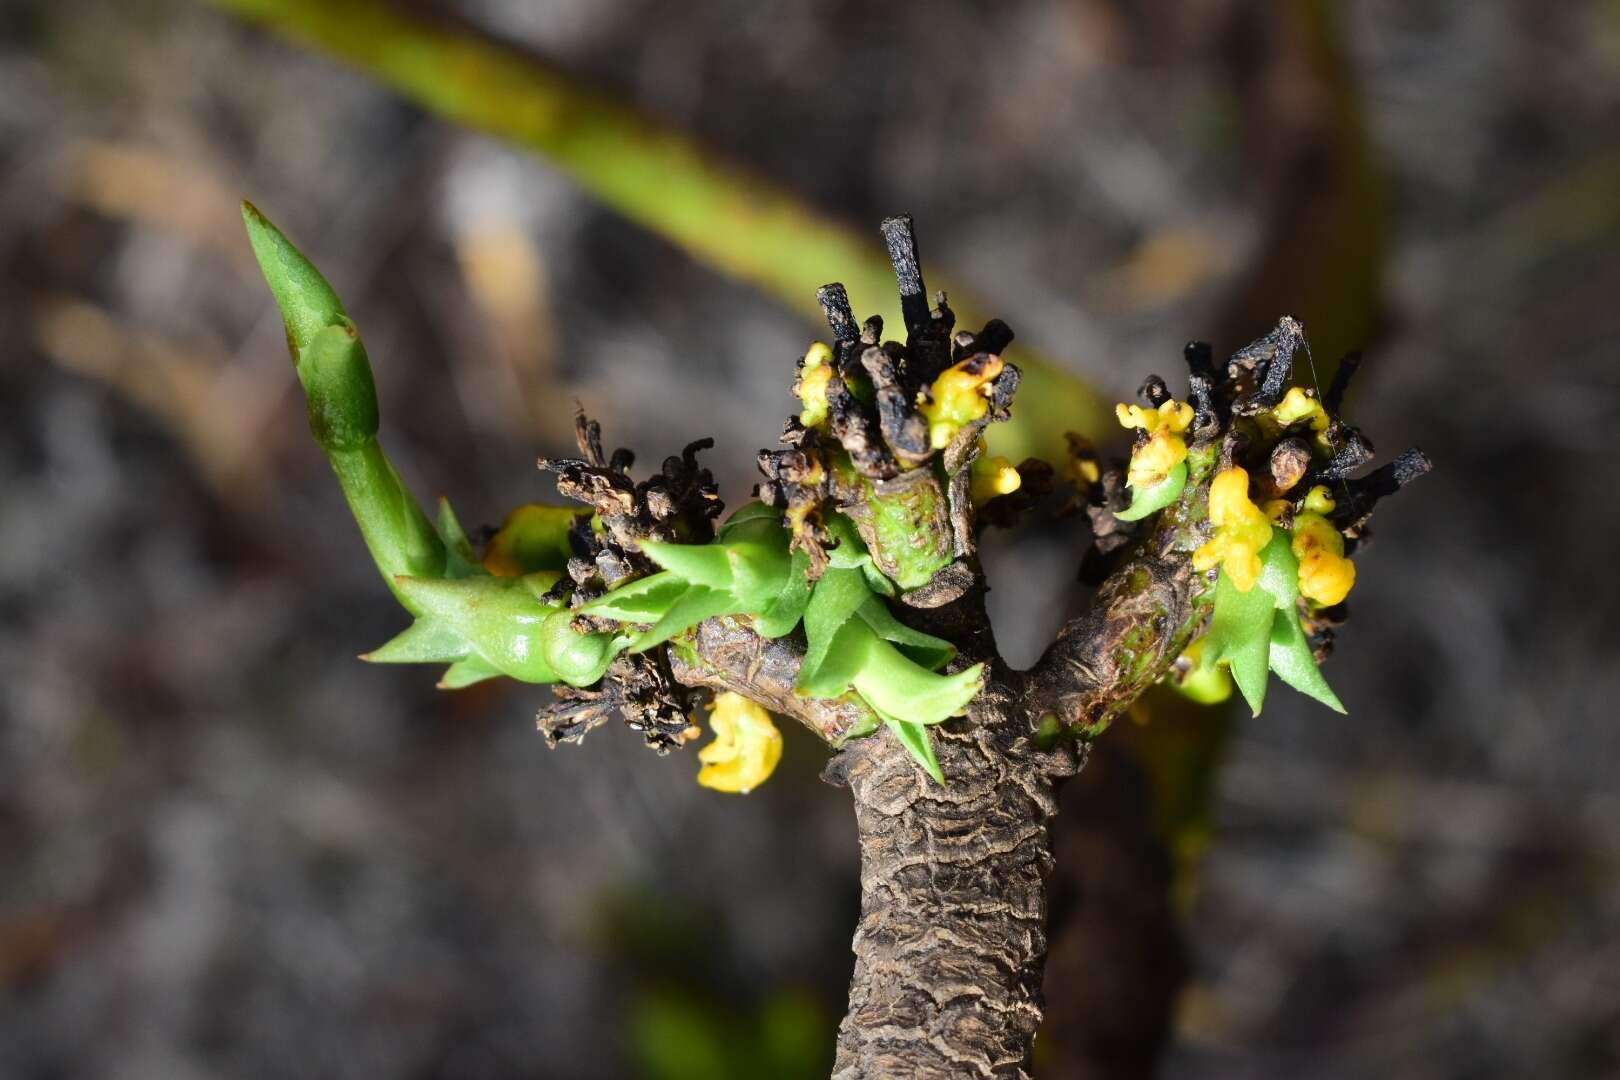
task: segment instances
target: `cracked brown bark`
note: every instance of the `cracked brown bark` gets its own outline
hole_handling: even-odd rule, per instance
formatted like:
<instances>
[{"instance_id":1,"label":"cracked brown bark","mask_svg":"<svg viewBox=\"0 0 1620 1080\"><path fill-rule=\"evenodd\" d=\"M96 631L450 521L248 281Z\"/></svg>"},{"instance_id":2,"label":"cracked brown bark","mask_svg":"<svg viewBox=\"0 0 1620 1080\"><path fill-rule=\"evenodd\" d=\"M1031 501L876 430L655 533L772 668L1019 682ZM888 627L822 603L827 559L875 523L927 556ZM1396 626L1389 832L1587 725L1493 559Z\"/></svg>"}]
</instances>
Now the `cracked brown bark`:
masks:
<instances>
[{"instance_id":1,"label":"cracked brown bark","mask_svg":"<svg viewBox=\"0 0 1620 1080\"><path fill-rule=\"evenodd\" d=\"M948 783L942 787L929 780L891 737L867 739L844 751L828 770L852 790L861 852L861 918L853 941L855 964L847 1015L839 1030L835 1080L873 1080L880 1077L1027 1077L1041 1016L1047 906L1045 880L1053 865L1048 824L1056 810L1056 783L1077 770L1080 759L1072 746L1046 754L1035 750L1007 696L989 694L970 716L936 729L937 753Z\"/></svg>"},{"instance_id":2,"label":"cracked brown bark","mask_svg":"<svg viewBox=\"0 0 1620 1080\"><path fill-rule=\"evenodd\" d=\"M1049 751L1037 750L1031 737L1043 712L1056 711L1069 723L1090 724L1115 713L1162 673L1197 618L1196 579L1174 556L1186 537L1170 513L1140 554L1111 575L1088 612L1068 625L1038 666L1025 676L1001 666L983 609L982 579L976 574L964 593L933 608L904 607L907 621L960 643L963 663L985 658L994 672L967 715L932 729L946 785L934 784L887 730L845 744L828 766L827 779L846 785L852 794L861 856L861 917L853 942L855 966L833 1074L836 1080L874 1080L881 1077L1028 1077L1043 1006L1041 988L1047 951L1048 877L1053 867L1051 829L1060 783L1080 770L1085 747L1068 741ZM804 699L792 693L801 651L794 637L762 642L741 619L718 618L699 625L689 656L671 655L676 677L683 683L739 692L797 719L832 744L862 717L858 703Z\"/></svg>"}]
</instances>

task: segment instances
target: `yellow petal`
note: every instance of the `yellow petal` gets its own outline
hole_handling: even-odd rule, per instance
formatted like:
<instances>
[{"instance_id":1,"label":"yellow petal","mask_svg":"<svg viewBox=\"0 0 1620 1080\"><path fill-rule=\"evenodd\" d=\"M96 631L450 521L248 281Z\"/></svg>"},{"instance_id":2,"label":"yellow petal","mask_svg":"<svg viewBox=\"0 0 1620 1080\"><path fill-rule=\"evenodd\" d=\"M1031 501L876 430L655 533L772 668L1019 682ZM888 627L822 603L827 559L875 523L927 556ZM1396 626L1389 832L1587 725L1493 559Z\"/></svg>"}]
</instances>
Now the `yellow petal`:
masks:
<instances>
[{"instance_id":1,"label":"yellow petal","mask_svg":"<svg viewBox=\"0 0 1620 1080\"><path fill-rule=\"evenodd\" d=\"M976 506L998 496L1013 493L1021 487L1022 479L1018 471L1007 458L1001 456L987 457L982 456L973 461L970 490L970 499Z\"/></svg>"},{"instance_id":2,"label":"yellow petal","mask_svg":"<svg viewBox=\"0 0 1620 1080\"><path fill-rule=\"evenodd\" d=\"M929 424L932 449L944 449L961 428L983 417L988 410L992 389L990 385L1004 370L1004 362L995 355L971 357L942 372L927 391L919 393L919 409Z\"/></svg>"},{"instance_id":3,"label":"yellow petal","mask_svg":"<svg viewBox=\"0 0 1620 1080\"><path fill-rule=\"evenodd\" d=\"M1193 554L1194 568L1204 572L1219 562L1238 591L1248 593L1258 579L1261 567L1259 553L1271 539L1271 524L1266 515L1248 496L1248 473L1239 466L1220 472L1211 483L1209 495L1209 521L1217 527L1214 535Z\"/></svg>"},{"instance_id":4,"label":"yellow petal","mask_svg":"<svg viewBox=\"0 0 1620 1080\"><path fill-rule=\"evenodd\" d=\"M743 696L732 692L723 692L715 695L709 722L716 739L699 751L698 757L703 766L697 778L701 786L728 793L745 794L769 778L779 761L782 753L782 738L766 710Z\"/></svg>"}]
</instances>

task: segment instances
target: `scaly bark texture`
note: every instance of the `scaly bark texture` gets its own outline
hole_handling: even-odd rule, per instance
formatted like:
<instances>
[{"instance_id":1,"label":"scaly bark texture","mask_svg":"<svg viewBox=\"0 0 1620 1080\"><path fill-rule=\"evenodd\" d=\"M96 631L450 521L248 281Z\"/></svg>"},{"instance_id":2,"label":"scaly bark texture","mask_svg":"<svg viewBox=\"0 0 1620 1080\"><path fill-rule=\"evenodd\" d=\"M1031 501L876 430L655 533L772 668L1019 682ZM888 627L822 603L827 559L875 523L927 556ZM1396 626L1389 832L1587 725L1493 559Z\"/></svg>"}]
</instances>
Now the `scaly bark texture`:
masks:
<instances>
[{"instance_id":1,"label":"scaly bark texture","mask_svg":"<svg viewBox=\"0 0 1620 1080\"><path fill-rule=\"evenodd\" d=\"M853 744L828 767L831 777L847 784L853 797L861 852L862 909L853 944L855 962L848 1011L839 1032L834 1077L838 1080L875 1080L880 1077L1027 1077L1042 1010L1041 987L1046 949L1046 879L1053 865L1048 824L1056 811L1056 783L1077 770L1080 758L1072 745L1046 754L1035 749L1017 712L1007 713L1008 695L985 694L989 700L937 733L937 752L948 784L933 784L891 737L876 737Z\"/></svg>"}]
</instances>

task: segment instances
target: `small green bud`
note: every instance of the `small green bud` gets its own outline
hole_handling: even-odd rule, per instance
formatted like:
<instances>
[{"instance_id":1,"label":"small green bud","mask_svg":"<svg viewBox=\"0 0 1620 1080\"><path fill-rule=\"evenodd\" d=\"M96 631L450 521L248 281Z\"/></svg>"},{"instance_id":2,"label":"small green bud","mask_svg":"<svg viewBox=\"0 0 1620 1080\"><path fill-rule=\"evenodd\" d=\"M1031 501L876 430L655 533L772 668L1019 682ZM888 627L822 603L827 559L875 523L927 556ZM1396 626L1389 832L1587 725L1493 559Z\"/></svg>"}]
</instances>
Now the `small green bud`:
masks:
<instances>
[{"instance_id":1,"label":"small green bud","mask_svg":"<svg viewBox=\"0 0 1620 1080\"><path fill-rule=\"evenodd\" d=\"M617 652L614 635L605 633L579 633L573 626L574 612L562 608L546 618L541 628L541 645L546 662L561 680L576 686L588 686L601 679Z\"/></svg>"}]
</instances>

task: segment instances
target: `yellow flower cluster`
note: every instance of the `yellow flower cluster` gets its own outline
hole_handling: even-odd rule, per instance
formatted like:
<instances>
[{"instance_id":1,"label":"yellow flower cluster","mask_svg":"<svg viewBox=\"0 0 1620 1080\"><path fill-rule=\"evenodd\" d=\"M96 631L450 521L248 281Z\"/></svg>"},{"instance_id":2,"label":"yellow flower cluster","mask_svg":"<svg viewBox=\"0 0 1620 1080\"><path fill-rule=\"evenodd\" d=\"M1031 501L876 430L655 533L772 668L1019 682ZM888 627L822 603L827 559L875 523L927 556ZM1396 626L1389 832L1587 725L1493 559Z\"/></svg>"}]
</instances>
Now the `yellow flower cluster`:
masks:
<instances>
[{"instance_id":1,"label":"yellow flower cluster","mask_svg":"<svg viewBox=\"0 0 1620 1080\"><path fill-rule=\"evenodd\" d=\"M1299 563L1299 588L1302 596L1324 606L1330 606L1343 601L1355 583L1355 567L1352 561L1344 556L1344 540L1337 528L1320 513L1307 510L1296 515L1293 526L1291 548Z\"/></svg>"},{"instance_id":2,"label":"yellow flower cluster","mask_svg":"<svg viewBox=\"0 0 1620 1080\"><path fill-rule=\"evenodd\" d=\"M1271 539L1271 525L1265 514L1248 496L1248 473L1240 466L1221 471L1211 483L1209 495L1209 520L1217 528L1214 536L1193 553L1194 569L1204 572L1220 564L1238 591L1246 593L1253 588L1261 572L1260 552Z\"/></svg>"},{"instance_id":3,"label":"yellow flower cluster","mask_svg":"<svg viewBox=\"0 0 1620 1080\"><path fill-rule=\"evenodd\" d=\"M727 793L746 794L770 777L781 757L783 744L781 736L765 709L739 694L728 692L715 694L709 722L716 738L697 753L702 766L697 779L701 786Z\"/></svg>"},{"instance_id":4,"label":"yellow flower cluster","mask_svg":"<svg viewBox=\"0 0 1620 1080\"><path fill-rule=\"evenodd\" d=\"M963 427L983 417L988 410L992 389L990 385L1004 370L1004 361L993 355L984 360L974 357L957 364L941 373L929 389L918 393L919 409L929 424L930 444L933 449L944 449Z\"/></svg>"},{"instance_id":5,"label":"yellow flower cluster","mask_svg":"<svg viewBox=\"0 0 1620 1080\"><path fill-rule=\"evenodd\" d=\"M970 499L976 505L981 505L993 498L1015 492L1021 487L1022 478L1017 469L1008 459L1002 456L989 457L982 455L973 461L970 483Z\"/></svg>"},{"instance_id":6,"label":"yellow flower cluster","mask_svg":"<svg viewBox=\"0 0 1620 1080\"><path fill-rule=\"evenodd\" d=\"M1120 403L1116 407L1116 417L1126 429L1141 429L1149 434L1148 440L1133 450L1128 470L1127 483L1138 490L1161 483L1172 469L1187 458L1187 447L1182 435L1194 420L1194 410L1190 404L1169 400L1154 409Z\"/></svg>"},{"instance_id":7,"label":"yellow flower cluster","mask_svg":"<svg viewBox=\"0 0 1620 1080\"><path fill-rule=\"evenodd\" d=\"M833 356L831 348L823 342L816 342L811 345L804 358L796 390L803 406L799 421L807 428L815 427L827 419L828 411L827 388L833 374L832 362Z\"/></svg>"}]
</instances>

